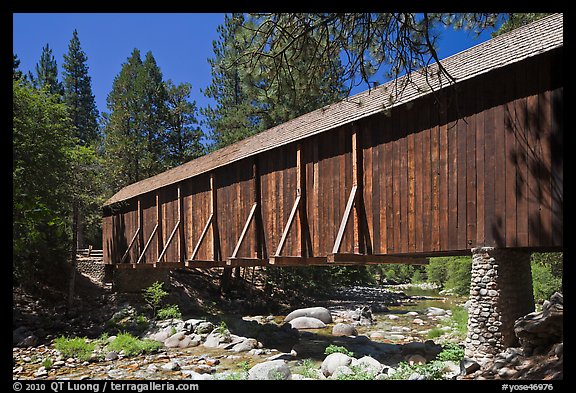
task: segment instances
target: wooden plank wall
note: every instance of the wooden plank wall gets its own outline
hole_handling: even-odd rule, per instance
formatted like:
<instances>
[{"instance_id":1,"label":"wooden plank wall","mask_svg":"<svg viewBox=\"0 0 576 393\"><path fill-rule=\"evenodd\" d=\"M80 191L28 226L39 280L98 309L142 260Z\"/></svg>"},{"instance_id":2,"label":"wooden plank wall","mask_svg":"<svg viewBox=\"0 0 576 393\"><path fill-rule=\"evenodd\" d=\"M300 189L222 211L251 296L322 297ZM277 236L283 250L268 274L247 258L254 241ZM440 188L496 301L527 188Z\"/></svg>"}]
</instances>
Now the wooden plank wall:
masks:
<instances>
[{"instance_id":1,"label":"wooden plank wall","mask_svg":"<svg viewBox=\"0 0 576 393\"><path fill-rule=\"evenodd\" d=\"M360 253L407 255L439 255L464 252L478 246L523 247L534 249L561 249L563 230L563 108L562 53L560 49L475 78L384 112L219 168L213 172L216 197L219 261L231 257L254 202L258 208L238 253L240 257L265 259L274 255L297 196L297 145L301 145L303 200L307 221L301 224L299 214L293 222L282 251L285 256L326 256L331 253L354 181L352 166L352 133L357 132L358 144L360 194L358 220ZM131 250L127 262L135 262L158 220L156 198L161 202L161 217L157 240L151 241L144 260L152 264L178 221L177 184L131 199L117 212L105 212L103 222L105 261L118 263L138 227L137 198L141 202L143 227L140 238ZM210 173L181 182L183 214L183 252L188 260L210 215ZM354 222L349 219L340 248L341 253L354 253ZM195 259L211 260L213 238L210 230ZM166 252L165 262L179 261L180 237L173 240Z\"/></svg>"}]
</instances>

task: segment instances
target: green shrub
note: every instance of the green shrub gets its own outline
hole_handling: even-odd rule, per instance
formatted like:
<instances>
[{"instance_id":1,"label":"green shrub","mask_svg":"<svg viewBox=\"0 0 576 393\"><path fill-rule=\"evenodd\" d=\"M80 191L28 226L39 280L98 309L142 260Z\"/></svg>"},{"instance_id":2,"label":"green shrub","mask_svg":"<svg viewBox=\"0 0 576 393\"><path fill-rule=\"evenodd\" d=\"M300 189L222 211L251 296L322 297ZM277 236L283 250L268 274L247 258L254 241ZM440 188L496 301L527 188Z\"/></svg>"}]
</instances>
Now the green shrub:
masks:
<instances>
[{"instance_id":1,"label":"green shrub","mask_svg":"<svg viewBox=\"0 0 576 393\"><path fill-rule=\"evenodd\" d=\"M326 347L324 353L325 355L329 355L333 353L342 353L352 357L354 353L350 351L346 348L342 346L338 346L333 344L330 344L330 345Z\"/></svg>"},{"instance_id":2,"label":"green shrub","mask_svg":"<svg viewBox=\"0 0 576 393\"><path fill-rule=\"evenodd\" d=\"M448 260L447 280L446 278L445 288L452 290L455 294L462 295L468 295L469 293L471 280L472 258L470 257L453 257Z\"/></svg>"},{"instance_id":3,"label":"green shrub","mask_svg":"<svg viewBox=\"0 0 576 393\"><path fill-rule=\"evenodd\" d=\"M156 281L152 285L148 287L143 290L143 296L145 301L152 309L154 317L156 315L156 311L160 305L163 298L169 294L163 289L163 283Z\"/></svg>"},{"instance_id":4,"label":"green shrub","mask_svg":"<svg viewBox=\"0 0 576 393\"><path fill-rule=\"evenodd\" d=\"M548 300L553 293L557 291L562 291L562 275L563 253L532 253L531 264L534 300L538 303Z\"/></svg>"},{"instance_id":5,"label":"green shrub","mask_svg":"<svg viewBox=\"0 0 576 393\"><path fill-rule=\"evenodd\" d=\"M437 355L437 359L443 361L453 361L458 362L463 359L465 354L464 349L457 344L450 343L445 345L442 351Z\"/></svg>"},{"instance_id":6,"label":"green shrub","mask_svg":"<svg viewBox=\"0 0 576 393\"><path fill-rule=\"evenodd\" d=\"M161 343L154 340L145 339L141 340L135 337L128 333L119 333L114 340L107 345L107 349L118 352L124 351L127 356L133 356L145 353L152 353L157 351L161 347Z\"/></svg>"},{"instance_id":7,"label":"green shrub","mask_svg":"<svg viewBox=\"0 0 576 393\"><path fill-rule=\"evenodd\" d=\"M429 263L425 267L427 281L437 284L442 289L447 279L448 272L447 271L447 258L441 257L436 258L429 258Z\"/></svg>"},{"instance_id":8,"label":"green shrub","mask_svg":"<svg viewBox=\"0 0 576 393\"><path fill-rule=\"evenodd\" d=\"M223 321L221 321L218 327L215 328L216 332L222 335L225 335L230 333L226 323Z\"/></svg>"},{"instance_id":9,"label":"green shrub","mask_svg":"<svg viewBox=\"0 0 576 393\"><path fill-rule=\"evenodd\" d=\"M443 379L443 366L442 362L433 361L428 363L420 365L415 365L411 366L405 362L400 362L392 375L389 376L388 379L397 380L406 380L415 372L419 374L424 376L426 380L439 380Z\"/></svg>"},{"instance_id":10,"label":"green shrub","mask_svg":"<svg viewBox=\"0 0 576 393\"><path fill-rule=\"evenodd\" d=\"M316 379L318 378L318 369L315 365L313 361L310 359L304 359L301 364L300 374L307 378L311 378Z\"/></svg>"},{"instance_id":11,"label":"green shrub","mask_svg":"<svg viewBox=\"0 0 576 393\"><path fill-rule=\"evenodd\" d=\"M96 347L95 343L88 342L86 337L82 338L78 337L72 338L67 338L62 336L55 339L54 344L55 349L59 351L62 355L62 356L67 358L71 357L76 358L80 360L86 361L91 357L92 353Z\"/></svg>"},{"instance_id":12,"label":"green shrub","mask_svg":"<svg viewBox=\"0 0 576 393\"><path fill-rule=\"evenodd\" d=\"M48 370L49 368L50 370L53 365L53 361L52 359L48 357L43 360L41 364Z\"/></svg>"},{"instance_id":13,"label":"green shrub","mask_svg":"<svg viewBox=\"0 0 576 393\"><path fill-rule=\"evenodd\" d=\"M178 305L168 305L158 310L157 314L157 318L161 320L169 319L174 318L181 319L182 315L179 309Z\"/></svg>"}]
</instances>

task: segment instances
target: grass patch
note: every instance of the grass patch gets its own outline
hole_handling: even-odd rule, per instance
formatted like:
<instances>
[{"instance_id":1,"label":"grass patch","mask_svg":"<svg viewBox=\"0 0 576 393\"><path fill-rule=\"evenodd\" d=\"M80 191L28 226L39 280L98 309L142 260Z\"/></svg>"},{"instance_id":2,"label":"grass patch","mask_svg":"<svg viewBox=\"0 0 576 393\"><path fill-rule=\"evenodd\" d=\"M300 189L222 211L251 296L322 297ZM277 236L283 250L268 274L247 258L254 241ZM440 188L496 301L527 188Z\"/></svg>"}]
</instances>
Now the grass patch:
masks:
<instances>
[{"instance_id":1,"label":"grass patch","mask_svg":"<svg viewBox=\"0 0 576 393\"><path fill-rule=\"evenodd\" d=\"M456 307L452 309L452 314L451 319L452 325L461 336L465 337L467 333L468 311L462 307Z\"/></svg>"},{"instance_id":2,"label":"grass patch","mask_svg":"<svg viewBox=\"0 0 576 393\"><path fill-rule=\"evenodd\" d=\"M114 340L107 345L108 350L119 352L124 351L126 356L134 356L145 353L152 353L157 351L161 347L161 343L154 340L145 339L143 340L137 338L128 333L119 333Z\"/></svg>"},{"instance_id":3,"label":"grass patch","mask_svg":"<svg viewBox=\"0 0 576 393\"><path fill-rule=\"evenodd\" d=\"M437 359L443 361L453 361L458 362L463 359L465 354L464 349L457 344L450 343L445 345L442 351L437 355Z\"/></svg>"},{"instance_id":4,"label":"grass patch","mask_svg":"<svg viewBox=\"0 0 576 393\"><path fill-rule=\"evenodd\" d=\"M428 331L427 336L430 340L431 339L437 338L443 335L441 334L444 334L444 332L441 328L435 327Z\"/></svg>"},{"instance_id":5,"label":"grass patch","mask_svg":"<svg viewBox=\"0 0 576 393\"><path fill-rule=\"evenodd\" d=\"M55 349L59 351L64 357L69 358L76 358L85 361L91 357L92 353L96 347L96 344L87 341L86 337L82 338L78 337L73 338L69 338L61 336L61 337L55 339L54 344Z\"/></svg>"}]
</instances>

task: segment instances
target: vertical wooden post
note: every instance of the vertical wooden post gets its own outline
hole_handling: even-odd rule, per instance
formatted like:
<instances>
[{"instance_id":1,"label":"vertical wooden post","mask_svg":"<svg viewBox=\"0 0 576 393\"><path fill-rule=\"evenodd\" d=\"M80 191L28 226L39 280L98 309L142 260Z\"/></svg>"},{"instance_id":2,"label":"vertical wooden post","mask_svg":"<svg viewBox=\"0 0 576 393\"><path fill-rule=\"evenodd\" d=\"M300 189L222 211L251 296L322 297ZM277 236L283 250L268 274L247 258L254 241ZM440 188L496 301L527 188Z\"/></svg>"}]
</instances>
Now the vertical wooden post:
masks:
<instances>
[{"instance_id":1,"label":"vertical wooden post","mask_svg":"<svg viewBox=\"0 0 576 393\"><path fill-rule=\"evenodd\" d=\"M138 197L138 226L139 230L138 237L138 251L136 255L137 259L142 252L144 245L144 236L143 231L144 233L143 222L143 214L141 201L141 197Z\"/></svg>"},{"instance_id":2,"label":"vertical wooden post","mask_svg":"<svg viewBox=\"0 0 576 393\"><path fill-rule=\"evenodd\" d=\"M361 228L360 227L360 216L359 211L361 202L362 190L360 186L361 182L360 173L360 164L361 166L358 138L357 124L353 124L352 139L352 176L353 186L360 188L360 192L356 192L354 203L353 216L353 227L354 253L358 254L361 252L360 241Z\"/></svg>"},{"instance_id":3,"label":"vertical wooden post","mask_svg":"<svg viewBox=\"0 0 576 393\"><path fill-rule=\"evenodd\" d=\"M305 171L306 167L302 163L302 144L298 142L296 156L297 172L297 194L300 198L300 202L298 208L299 227L297 231L297 243L299 250L298 255L303 257L306 252L305 249L305 245L306 235L305 237L306 211L305 190L306 178Z\"/></svg>"},{"instance_id":4,"label":"vertical wooden post","mask_svg":"<svg viewBox=\"0 0 576 393\"><path fill-rule=\"evenodd\" d=\"M179 245L178 243L178 259L180 263L184 263L185 259L185 250L184 227L184 221L183 206L183 202L181 190L181 184L178 184L177 194L178 204L179 240L178 238Z\"/></svg>"},{"instance_id":5,"label":"vertical wooden post","mask_svg":"<svg viewBox=\"0 0 576 393\"><path fill-rule=\"evenodd\" d=\"M258 259L262 259L263 255L262 250L262 232L261 205L260 178L258 168L257 158L255 157L253 161L252 175L254 184L253 187L253 201L256 205L257 203L254 220L255 234L255 249L254 256Z\"/></svg>"},{"instance_id":6,"label":"vertical wooden post","mask_svg":"<svg viewBox=\"0 0 576 393\"><path fill-rule=\"evenodd\" d=\"M317 134L312 140L313 146L313 188L312 192L313 214L312 222L313 224L313 230L312 248L310 251L310 256L314 255L314 250L320 250L319 223L319 148L318 144L319 142L319 138Z\"/></svg>"},{"instance_id":7,"label":"vertical wooden post","mask_svg":"<svg viewBox=\"0 0 576 393\"><path fill-rule=\"evenodd\" d=\"M210 173L210 212L212 216L212 221L211 225L212 231L211 247L213 260L215 261L219 260L218 250L218 246L217 235L218 237L217 224L218 220L217 215L217 194L214 182L214 173Z\"/></svg>"},{"instance_id":8,"label":"vertical wooden post","mask_svg":"<svg viewBox=\"0 0 576 393\"><path fill-rule=\"evenodd\" d=\"M156 206L157 218L158 232L156 236L157 236L157 250L156 260L160 259L160 254L163 248L163 242L162 219L162 207L160 202L160 198L159 191L157 191L156 194Z\"/></svg>"}]
</instances>

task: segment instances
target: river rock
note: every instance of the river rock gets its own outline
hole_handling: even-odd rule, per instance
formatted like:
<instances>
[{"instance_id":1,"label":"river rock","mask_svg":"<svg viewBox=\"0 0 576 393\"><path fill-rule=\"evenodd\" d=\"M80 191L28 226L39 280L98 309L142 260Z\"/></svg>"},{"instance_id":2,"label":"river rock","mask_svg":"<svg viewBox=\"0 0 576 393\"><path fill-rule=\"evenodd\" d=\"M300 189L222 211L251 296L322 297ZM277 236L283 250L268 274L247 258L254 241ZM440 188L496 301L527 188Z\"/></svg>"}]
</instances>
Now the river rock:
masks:
<instances>
[{"instance_id":1,"label":"river rock","mask_svg":"<svg viewBox=\"0 0 576 393\"><path fill-rule=\"evenodd\" d=\"M481 368L480 364L474 360L469 358L464 357L460 362L460 375L465 375L473 373Z\"/></svg>"},{"instance_id":2,"label":"river rock","mask_svg":"<svg viewBox=\"0 0 576 393\"><path fill-rule=\"evenodd\" d=\"M117 360L118 358L118 353L115 351L110 351L105 355L105 359L106 361L110 361Z\"/></svg>"},{"instance_id":3,"label":"river rock","mask_svg":"<svg viewBox=\"0 0 576 393\"><path fill-rule=\"evenodd\" d=\"M35 378L43 377L48 375L48 372L44 366L42 366L33 374Z\"/></svg>"},{"instance_id":4,"label":"river rock","mask_svg":"<svg viewBox=\"0 0 576 393\"><path fill-rule=\"evenodd\" d=\"M355 374L353 370L347 366L338 366L334 371L330 377L332 379L337 379L342 376Z\"/></svg>"},{"instance_id":5,"label":"river rock","mask_svg":"<svg viewBox=\"0 0 576 393\"><path fill-rule=\"evenodd\" d=\"M288 366L284 360L273 360L257 364L251 368L248 372L248 380L288 380L291 376L291 372Z\"/></svg>"},{"instance_id":6,"label":"river rock","mask_svg":"<svg viewBox=\"0 0 576 393\"><path fill-rule=\"evenodd\" d=\"M358 360L354 359L350 365L360 367L364 371L374 375L381 373L385 366L375 359L370 356L364 356Z\"/></svg>"},{"instance_id":7,"label":"river rock","mask_svg":"<svg viewBox=\"0 0 576 393\"><path fill-rule=\"evenodd\" d=\"M326 324L333 322L332 317L329 310L323 307L311 307L305 308L295 310L290 313L285 317L284 322L289 322L296 318L301 317L309 317L318 319Z\"/></svg>"},{"instance_id":8,"label":"river rock","mask_svg":"<svg viewBox=\"0 0 576 393\"><path fill-rule=\"evenodd\" d=\"M396 320L400 318L398 315L390 314L391 315L387 315L388 319L392 320Z\"/></svg>"},{"instance_id":9,"label":"river rock","mask_svg":"<svg viewBox=\"0 0 576 393\"><path fill-rule=\"evenodd\" d=\"M426 310L427 315L432 316L442 316L447 314L447 311L444 309L436 307L428 307Z\"/></svg>"},{"instance_id":10,"label":"river rock","mask_svg":"<svg viewBox=\"0 0 576 393\"><path fill-rule=\"evenodd\" d=\"M542 353L554 344L563 341L563 294L556 292L551 297L549 301L545 301L543 305L542 311L530 313L516 320L514 326L515 335L517 336L525 354Z\"/></svg>"},{"instance_id":11,"label":"river rock","mask_svg":"<svg viewBox=\"0 0 576 393\"><path fill-rule=\"evenodd\" d=\"M326 324L322 320L312 317L301 316L290 320L288 323L290 324L292 328L299 329L316 329L325 328Z\"/></svg>"},{"instance_id":12,"label":"river rock","mask_svg":"<svg viewBox=\"0 0 576 393\"><path fill-rule=\"evenodd\" d=\"M460 375L460 367L459 363L452 361L444 361L442 362L443 366L442 370L444 378L449 380L456 379L457 376Z\"/></svg>"},{"instance_id":13,"label":"river rock","mask_svg":"<svg viewBox=\"0 0 576 393\"><path fill-rule=\"evenodd\" d=\"M353 325L349 324L341 323L335 324L332 330L332 335L337 336L356 336L358 333L356 329Z\"/></svg>"},{"instance_id":14,"label":"river rock","mask_svg":"<svg viewBox=\"0 0 576 393\"><path fill-rule=\"evenodd\" d=\"M217 330L213 330L206 338L205 342L202 344L206 347L211 348L217 348L222 345L223 346L224 346L232 341L229 332L228 334L224 333L225 334L215 331Z\"/></svg>"},{"instance_id":15,"label":"river rock","mask_svg":"<svg viewBox=\"0 0 576 393\"><path fill-rule=\"evenodd\" d=\"M351 364L353 359L349 356L345 354L337 352L338 353L333 353L327 356L324 360L321 365L321 370L324 375L328 377L332 375L336 369L340 366L347 366Z\"/></svg>"},{"instance_id":16,"label":"river rock","mask_svg":"<svg viewBox=\"0 0 576 393\"><path fill-rule=\"evenodd\" d=\"M232 351L237 352L245 352L249 351L258 347L258 342L256 339L252 338L245 338L245 339L238 343L234 345L231 349Z\"/></svg>"},{"instance_id":17,"label":"river rock","mask_svg":"<svg viewBox=\"0 0 576 393\"><path fill-rule=\"evenodd\" d=\"M175 348L179 347L180 342L185 336L184 332L179 332L174 334L168 338L164 341L164 345L168 348Z\"/></svg>"},{"instance_id":18,"label":"river rock","mask_svg":"<svg viewBox=\"0 0 576 393\"><path fill-rule=\"evenodd\" d=\"M165 371L176 371L180 370L180 366L178 362L172 361L168 362L161 366L161 369Z\"/></svg>"},{"instance_id":19,"label":"river rock","mask_svg":"<svg viewBox=\"0 0 576 393\"><path fill-rule=\"evenodd\" d=\"M199 334L207 334L211 332L212 332L215 327L211 322L207 321L204 321L200 323L195 327L194 333Z\"/></svg>"}]
</instances>

